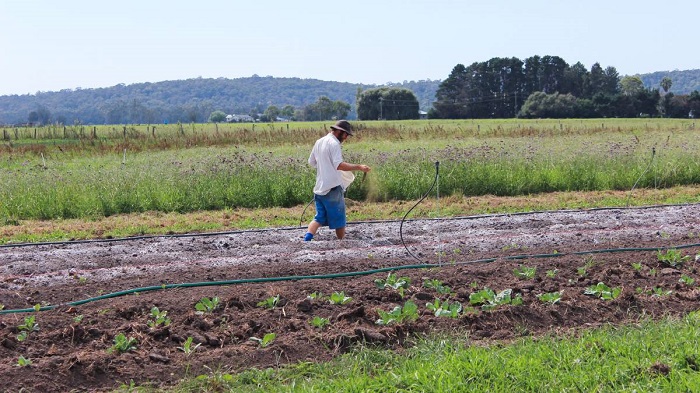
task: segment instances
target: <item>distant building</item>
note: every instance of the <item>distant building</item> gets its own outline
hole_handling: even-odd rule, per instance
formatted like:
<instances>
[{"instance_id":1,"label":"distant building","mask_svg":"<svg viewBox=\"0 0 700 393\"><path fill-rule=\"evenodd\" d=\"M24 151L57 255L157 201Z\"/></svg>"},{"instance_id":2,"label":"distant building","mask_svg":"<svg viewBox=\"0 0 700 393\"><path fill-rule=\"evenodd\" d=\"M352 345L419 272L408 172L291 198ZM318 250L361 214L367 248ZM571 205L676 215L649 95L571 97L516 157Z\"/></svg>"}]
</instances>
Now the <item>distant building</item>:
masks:
<instances>
[{"instance_id":1,"label":"distant building","mask_svg":"<svg viewBox=\"0 0 700 393\"><path fill-rule=\"evenodd\" d=\"M427 119L428 113L424 111L419 111L419 119Z\"/></svg>"},{"instance_id":2,"label":"distant building","mask_svg":"<svg viewBox=\"0 0 700 393\"><path fill-rule=\"evenodd\" d=\"M227 115L226 118L226 122L253 122L256 120L251 117L252 116L246 115L238 115L232 114L234 115Z\"/></svg>"}]
</instances>

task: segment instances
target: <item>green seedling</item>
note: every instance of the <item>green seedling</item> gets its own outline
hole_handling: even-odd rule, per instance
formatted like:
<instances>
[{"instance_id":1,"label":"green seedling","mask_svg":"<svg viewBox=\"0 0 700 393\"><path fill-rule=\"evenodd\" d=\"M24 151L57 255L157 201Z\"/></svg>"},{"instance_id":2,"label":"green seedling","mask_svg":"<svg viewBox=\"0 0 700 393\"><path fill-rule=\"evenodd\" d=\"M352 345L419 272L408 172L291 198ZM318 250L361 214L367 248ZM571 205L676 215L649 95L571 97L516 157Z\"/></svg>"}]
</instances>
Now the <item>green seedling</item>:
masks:
<instances>
[{"instance_id":1,"label":"green seedling","mask_svg":"<svg viewBox=\"0 0 700 393\"><path fill-rule=\"evenodd\" d=\"M590 269L595 263L593 259L594 258L588 258L585 263L584 266L577 268L577 271L578 275L582 277L586 277L588 273L588 269Z\"/></svg>"},{"instance_id":2,"label":"green seedling","mask_svg":"<svg viewBox=\"0 0 700 393\"><path fill-rule=\"evenodd\" d=\"M6 307L2 304L0 304L0 311L4 309Z\"/></svg>"},{"instance_id":3,"label":"green seedling","mask_svg":"<svg viewBox=\"0 0 700 393\"><path fill-rule=\"evenodd\" d=\"M184 342L182 347L177 348L184 352L188 357L190 355L202 344L198 343L194 345L193 344L193 337L189 336Z\"/></svg>"},{"instance_id":4,"label":"green seedling","mask_svg":"<svg viewBox=\"0 0 700 393\"><path fill-rule=\"evenodd\" d=\"M682 255L681 251L676 249L668 249L665 254L660 250L657 251L657 257L659 261L667 265L675 268L681 266L685 262L690 259L690 255Z\"/></svg>"},{"instance_id":5,"label":"green seedling","mask_svg":"<svg viewBox=\"0 0 700 393\"><path fill-rule=\"evenodd\" d=\"M26 340L31 332L38 331L39 327L35 320L35 316L31 316L25 317L23 323L17 327L20 332L17 337L17 340L21 342Z\"/></svg>"},{"instance_id":6,"label":"green seedling","mask_svg":"<svg viewBox=\"0 0 700 393\"><path fill-rule=\"evenodd\" d=\"M312 300L316 300L316 299L320 300L323 299L323 294L320 292L314 292L309 295L306 297Z\"/></svg>"},{"instance_id":7,"label":"green seedling","mask_svg":"<svg viewBox=\"0 0 700 393\"><path fill-rule=\"evenodd\" d=\"M274 341L276 337L276 333L268 333L264 335L262 339L255 337L250 337L251 342L252 341L256 341L261 348L264 348L268 346Z\"/></svg>"},{"instance_id":8,"label":"green seedling","mask_svg":"<svg viewBox=\"0 0 700 393\"><path fill-rule=\"evenodd\" d=\"M454 302L450 304L448 300L441 302L440 299L436 298L433 303L427 303L426 305L427 309L433 312L436 317L443 317L458 318L462 310L462 304L458 302Z\"/></svg>"},{"instance_id":9,"label":"green seedling","mask_svg":"<svg viewBox=\"0 0 700 393\"><path fill-rule=\"evenodd\" d=\"M687 275L683 274L679 280L679 282L687 286L691 286L695 283L695 279Z\"/></svg>"},{"instance_id":10,"label":"green seedling","mask_svg":"<svg viewBox=\"0 0 700 393\"><path fill-rule=\"evenodd\" d=\"M409 300L403 306L397 306L389 312L386 312L382 310L377 310L380 317L375 323L379 325L402 324L403 322L416 320L418 317L418 310L417 306L413 302Z\"/></svg>"},{"instance_id":11,"label":"green seedling","mask_svg":"<svg viewBox=\"0 0 700 393\"><path fill-rule=\"evenodd\" d=\"M277 296L269 297L264 300L257 303L257 306L263 308L272 309L277 306L278 303L280 299L280 295L275 295Z\"/></svg>"},{"instance_id":12,"label":"green seedling","mask_svg":"<svg viewBox=\"0 0 700 393\"><path fill-rule=\"evenodd\" d=\"M549 278L554 278L558 272L558 269L551 269L546 271L546 277Z\"/></svg>"},{"instance_id":13,"label":"green seedling","mask_svg":"<svg viewBox=\"0 0 700 393\"><path fill-rule=\"evenodd\" d=\"M199 302L195 304L195 308L198 314L208 313L212 313L216 309L218 308L219 302L219 297L210 298L204 297Z\"/></svg>"},{"instance_id":14,"label":"green seedling","mask_svg":"<svg viewBox=\"0 0 700 393\"><path fill-rule=\"evenodd\" d=\"M42 308L41 304L35 304L33 307L34 311L38 312L41 311L41 306Z\"/></svg>"},{"instance_id":15,"label":"green seedling","mask_svg":"<svg viewBox=\"0 0 700 393\"><path fill-rule=\"evenodd\" d=\"M636 263L632 263L631 265L636 272L641 272L643 264L640 262Z\"/></svg>"},{"instance_id":16,"label":"green seedling","mask_svg":"<svg viewBox=\"0 0 700 393\"><path fill-rule=\"evenodd\" d=\"M170 318L167 317L167 311L160 311L155 305L151 310L151 315L154 319L149 319L147 323L150 328L156 328L160 326L169 326L171 322Z\"/></svg>"},{"instance_id":17,"label":"green seedling","mask_svg":"<svg viewBox=\"0 0 700 393\"><path fill-rule=\"evenodd\" d=\"M379 289L383 290L387 288L391 288L397 291L403 299L405 292L410 285L411 280L407 277L400 277L390 272L386 279L375 279L374 282Z\"/></svg>"},{"instance_id":18,"label":"green seedling","mask_svg":"<svg viewBox=\"0 0 700 393\"><path fill-rule=\"evenodd\" d=\"M345 296L344 292L340 291L342 292L334 292L329 298L330 305L331 304L343 305L352 301L352 297L349 297Z\"/></svg>"},{"instance_id":19,"label":"green seedling","mask_svg":"<svg viewBox=\"0 0 700 393\"><path fill-rule=\"evenodd\" d=\"M653 277L655 277L657 274L657 270L655 269L650 269L649 271L649 275Z\"/></svg>"},{"instance_id":20,"label":"green seedling","mask_svg":"<svg viewBox=\"0 0 700 393\"><path fill-rule=\"evenodd\" d=\"M545 303L554 304L558 303L561 300L562 294L561 292L553 292L549 293L544 293L536 296L541 301Z\"/></svg>"},{"instance_id":21,"label":"green seedling","mask_svg":"<svg viewBox=\"0 0 700 393\"><path fill-rule=\"evenodd\" d=\"M81 314L76 316L73 318L73 323L76 324L76 325L81 323L84 318L85 317Z\"/></svg>"},{"instance_id":22,"label":"green seedling","mask_svg":"<svg viewBox=\"0 0 700 393\"><path fill-rule=\"evenodd\" d=\"M474 281L469 284L469 285L471 289L477 289L479 285L476 281Z\"/></svg>"},{"instance_id":23,"label":"green seedling","mask_svg":"<svg viewBox=\"0 0 700 393\"><path fill-rule=\"evenodd\" d=\"M28 367L32 365L32 364L31 360L24 357L25 356L20 355L17 361L17 366L22 367Z\"/></svg>"},{"instance_id":24,"label":"green seedling","mask_svg":"<svg viewBox=\"0 0 700 393\"><path fill-rule=\"evenodd\" d=\"M310 321L311 325L319 329L322 329L330 323L329 319L320 317L318 316L314 316L314 318Z\"/></svg>"},{"instance_id":25,"label":"green seedling","mask_svg":"<svg viewBox=\"0 0 700 393\"><path fill-rule=\"evenodd\" d=\"M531 279L535 277L536 272L536 268L532 267L529 267L521 265L514 269L514 273L517 278L524 279Z\"/></svg>"},{"instance_id":26,"label":"green seedling","mask_svg":"<svg viewBox=\"0 0 700 393\"><path fill-rule=\"evenodd\" d=\"M655 287L652 291L651 296L656 297L664 297L669 295L673 292L670 290L664 290L663 288L659 287Z\"/></svg>"},{"instance_id":27,"label":"green seedling","mask_svg":"<svg viewBox=\"0 0 700 393\"><path fill-rule=\"evenodd\" d=\"M497 294L489 288L484 288L483 290L470 294L469 300L472 305L481 305L482 310L492 310L504 305L520 305L523 303L522 296L518 293L514 298L512 295L512 289L505 289Z\"/></svg>"},{"instance_id":28,"label":"green seedling","mask_svg":"<svg viewBox=\"0 0 700 393\"><path fill-rule=\"evenodd\" d=\"M507 251L511 249L521 249L522 247L516 243L512 243L502 247L502 251Z\"/></svg>"},{"instance_id":29,"label":"green seedling","mask_svg":"<svg viewBox=\"0 0 700 393\"><path fill-rule=\"evenodd\" d=\"M124 353L136 349L138 341L135 338L127 337L122 333L119 333L114 339L114 345L107 350L111 353L115 352L120 353Z\"/></svg>"},{"instance_id":30,"label":"green seedling","mask_svg":"<svg viewBox=\"0 0 700 393\"><path fill-rule=\"evenodd\" d=\"M423 286L426 288L434 289L435 290L440 294L449 294L451 293L451 289L450 287L443 284L442 281L435 279L432 279L424 281Z\"/></svg>"},{"instance_id":31,"label":"green seedling","mask_svg":"<svg viewBox=\"0 0 700 393\"><path fill-rule=\"evenodd\" d=\"M612 300L618 297L622 290L618 287L611 288L602 282L592 286L585 289L584 294L599 297L604 300Z\"/></svg>"}]
</instances>

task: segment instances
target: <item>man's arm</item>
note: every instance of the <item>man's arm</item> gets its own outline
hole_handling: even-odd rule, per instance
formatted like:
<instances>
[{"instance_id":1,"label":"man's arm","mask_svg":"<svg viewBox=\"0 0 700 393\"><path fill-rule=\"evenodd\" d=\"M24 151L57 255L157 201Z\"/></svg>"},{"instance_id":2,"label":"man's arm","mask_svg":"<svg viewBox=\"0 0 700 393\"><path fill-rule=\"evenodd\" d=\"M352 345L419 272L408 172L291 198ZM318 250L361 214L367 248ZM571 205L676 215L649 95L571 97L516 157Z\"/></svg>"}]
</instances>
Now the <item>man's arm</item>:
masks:
<instances>
[{"instance_id":1,"label":"man's arm","mask_svg":"<svg viewBox=\"0 0 700 393\"><path fill-rule=\"evenodd\" d=\"M338 165L337 170L348 171L362 171L366 173L370 171L371 169L369 166L365 165L357 164L353 164L345 162L342 162Z\"/></svg>"}]
</instances>

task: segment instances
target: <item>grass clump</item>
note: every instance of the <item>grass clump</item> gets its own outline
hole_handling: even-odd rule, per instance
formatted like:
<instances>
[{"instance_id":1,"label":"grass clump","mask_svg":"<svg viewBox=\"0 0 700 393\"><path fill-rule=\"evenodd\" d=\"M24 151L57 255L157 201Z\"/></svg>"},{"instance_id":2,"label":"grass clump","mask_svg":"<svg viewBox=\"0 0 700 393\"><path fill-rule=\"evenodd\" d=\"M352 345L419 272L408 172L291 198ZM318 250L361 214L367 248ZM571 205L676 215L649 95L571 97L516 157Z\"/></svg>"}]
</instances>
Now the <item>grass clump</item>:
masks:
<instances>
[{"instance_id":1,"label":"grass clump","mask_svg":"<svg viewBox=\"0 0 700 393\"><path fill-rule=\"evenodd\" d=\"M584 331L576 336L551 336L537 339L525 338L511 344L471 345L469 340L452 337L435 337L419 340L402 354L387 350L361 347L328 363L313 364L305 362L275 369L249 370L239 374L227 374L226 391L261 391L274 392L299 391L375 392L396 391L434 392L458 391L473 392L496 391L532 392L547 391L603 391L607 392L656 391L698 391L700 384L698 353L691 344L700 333L700 318L696 312L681 319L667 319L660 322L643 322L634 326L604 328ZM180 391L207 391L221 380L222 374L214 372L183 383Z\"/></svg>"}]
</instances>

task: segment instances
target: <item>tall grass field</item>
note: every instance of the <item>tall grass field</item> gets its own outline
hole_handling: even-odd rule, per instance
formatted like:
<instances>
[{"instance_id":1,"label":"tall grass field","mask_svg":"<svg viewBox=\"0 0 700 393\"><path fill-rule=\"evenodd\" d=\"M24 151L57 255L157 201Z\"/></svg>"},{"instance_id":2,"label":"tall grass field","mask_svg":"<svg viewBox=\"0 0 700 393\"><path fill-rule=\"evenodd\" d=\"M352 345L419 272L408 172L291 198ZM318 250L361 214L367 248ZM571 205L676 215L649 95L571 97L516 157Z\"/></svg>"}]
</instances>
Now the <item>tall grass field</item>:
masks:
<instances>
[{"instance_id":1,"label":"tall grass field","mask_svg":"<svg viewBox=\"0 0 700 393\"><path fill-rule=\"evenodd\" d=\"M91 218L146 211L187 212L244 207L248 208L289 207L309 202L316 172L306 162L314 141L326 133L333 121L312 123L85 126L4 129L0 161L0 220ZM478 196L482 195L515 196L561 191L630 190L634 188L662 188L700 183L700 140L694 120L646 119L598 119L590 120L442 120L354 122L357 133L343 145L345 161L368 164L373 168L364 180L360 173L346 195L353 200L381 201L418 199L436 179L436 162L439 162L439 195Z\"/></svg>"}]
</instances>

